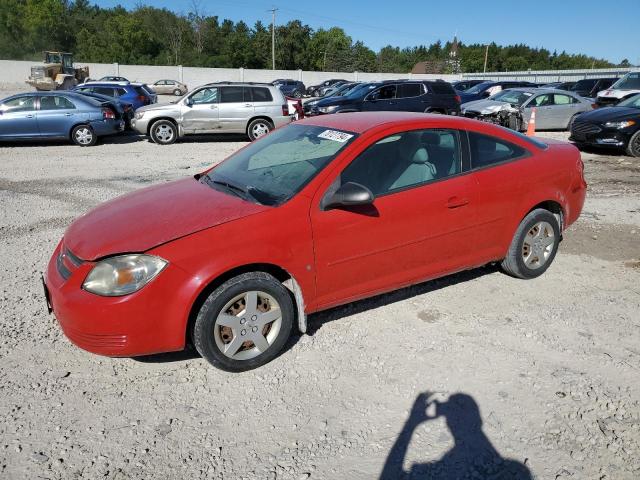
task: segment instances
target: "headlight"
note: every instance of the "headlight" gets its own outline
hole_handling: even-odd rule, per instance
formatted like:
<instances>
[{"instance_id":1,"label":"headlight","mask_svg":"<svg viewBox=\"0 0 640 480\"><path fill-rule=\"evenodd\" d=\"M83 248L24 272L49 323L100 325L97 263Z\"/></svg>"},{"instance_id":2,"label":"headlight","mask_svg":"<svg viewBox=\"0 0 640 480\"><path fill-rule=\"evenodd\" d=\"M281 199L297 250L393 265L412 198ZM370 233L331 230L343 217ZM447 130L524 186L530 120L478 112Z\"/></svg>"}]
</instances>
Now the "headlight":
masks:
<instances>
[{"instance_id":1,"label":"headlight","mask_svg":"<svg viewBox=\"0 0 640 480\"><path fill-rule=\"evenodd\" d=\"M325 113L330 113L335 111L338 107L337 105L333 105L335 106L319 107L318 109L320 112Z\"/></svg>"},{"instance_id":2,"label":"headlight","mask_svg":"<svg viewBox=\"0 0 640 480\"><path fill-rule=\"evenodd\" d=\"M135 118L137 119L141 119L143 117L144 113L145 112L136 112L135 114Z\"/></svg>"},{"instance_id":3,"label":"headlight","mask_svg":"<svg viewBox=\"0 0 640 480\"><path fill-rule=\"evenodd\" d=\"M120 296L132 293L140 289L149 282L162 271L168 262L156 256L137 254L115 256L98 262L90 272L83 283L83 289L92 293L103 296Z\"/></svg>"},{"instance_id":4,"label":"headlight","mask_svg":"<svg viewBox=\"0 0 640 480\"><path fill-rule=\"evenodd\" d=\"M632 120L627 120L629 121L620 121L606 122L604 126L608 128L622 129L625 128L632 126L636 124L636 122Z\"/></svg>"}]
</instances>

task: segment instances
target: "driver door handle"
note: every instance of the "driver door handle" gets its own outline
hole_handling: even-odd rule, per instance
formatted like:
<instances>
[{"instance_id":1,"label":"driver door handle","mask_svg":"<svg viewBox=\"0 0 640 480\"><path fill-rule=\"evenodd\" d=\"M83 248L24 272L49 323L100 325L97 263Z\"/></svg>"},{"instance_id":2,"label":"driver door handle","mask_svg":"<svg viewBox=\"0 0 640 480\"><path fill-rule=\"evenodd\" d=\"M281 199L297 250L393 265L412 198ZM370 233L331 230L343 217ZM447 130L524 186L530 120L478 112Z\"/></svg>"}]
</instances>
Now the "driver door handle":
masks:
<instances>
[{"instance_id":1,"label":"driver door handle","mask_svg":"<svg viewBox=\"0 0 640 480\"><path fill-rule=\"evenodd\" d=\"M248 103L243 106L247 107L252 107L253 105Z\"/></svg>"},{"instance_id":2,"label":"driver door handle","mask_svg":"<svg viewBox=\"0 0 640 480\"><path fill-rule=\"evenodd\" d=\"M26 118L33 118L34 116L33 114L30 114L26 115Z\"/></svg>"},{"instance_id":3,"label":"driver door handle","mask_svg":"<svg viewBox=\"0 0 640 480\"><path fill-rule=\"evenodd\" d=\"M218 108L217 105L213 104L210 106L210 109L216 109Z\"/></svg>"},{"instance_id":4,"label":"driver door handle","mask_svg":"<svg viewBox=\"0 0 640 480\"><path fill-rule=\"evenodd\" d=\"M461 207L467 205L469 202L469 198L454 196L449 198L446 204L447 208L451 209Z\"/></svg>"}]
</instances>

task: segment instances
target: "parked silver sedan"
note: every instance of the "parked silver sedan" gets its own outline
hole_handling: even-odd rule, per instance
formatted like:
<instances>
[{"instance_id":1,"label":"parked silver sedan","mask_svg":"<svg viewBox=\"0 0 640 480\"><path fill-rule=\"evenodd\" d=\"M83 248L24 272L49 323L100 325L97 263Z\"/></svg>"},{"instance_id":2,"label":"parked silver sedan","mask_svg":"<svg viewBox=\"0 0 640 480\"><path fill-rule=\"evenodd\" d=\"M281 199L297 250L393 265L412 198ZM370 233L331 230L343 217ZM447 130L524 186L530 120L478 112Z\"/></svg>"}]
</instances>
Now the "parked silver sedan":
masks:
<instances>
[{"instance_id":1,"label":"parked silver sedan","mask_svg":"<svg viewBox=\"0 0 640 480\"><path fill-rule=\"evenodd\" d=\"M159 80L152 85L151 86L156 93L161 94L173 95L178 96L182 96L188 92L188 87L184 84L180 82L173 80L166 80Z\"/></svg>"},{"instance_id":2,"label":"parked silver sedan","mask_svg":"<svg viewBox=\"0 0 640 480\"><path fill-rule=\"evenodd\" d=\"M572 92L556 89L534 88L515 88L502 91L486 99L473 101L465 103L461 106L461 112L463 116L484 120L488 117L494 116L502 112L519 110L522 116L521 128L526 130L534 106L536 110L536 128L541 130L550 129L569 129L574 118L582 112L589 111L593 108L593 101L582 97Z\"/></svg>"}]
</instances>

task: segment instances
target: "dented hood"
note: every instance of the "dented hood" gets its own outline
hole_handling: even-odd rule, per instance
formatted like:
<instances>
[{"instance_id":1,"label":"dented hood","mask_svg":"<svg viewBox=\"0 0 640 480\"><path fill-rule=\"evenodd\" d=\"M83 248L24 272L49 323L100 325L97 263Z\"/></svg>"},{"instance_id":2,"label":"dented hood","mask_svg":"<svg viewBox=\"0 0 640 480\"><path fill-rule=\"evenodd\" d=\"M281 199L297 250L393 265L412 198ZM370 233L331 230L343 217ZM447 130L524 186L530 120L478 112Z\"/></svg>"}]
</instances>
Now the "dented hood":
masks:
<instances>
[{"instance_id":1,"label":"dented hood","mask_svg":"<svg viewBox=\"0 0 640 480\"><path fill-rule=\"evenodd\" d=\"M503 109L512 109L510 104L506 102L503 102L486 99L476 100L465 103L461 105L461 110L469 110L483 114L489 114L494 113Z\"/></svg>"},{"instance_id":2,"label":"dented hood","mask_svg":"<svg viewBox=\"0 0 640 480\"><path fill-rule=\"evenodd\" d=\"M93 260L120 253L143 252L159 245L196 232L263 211L270 208L248 202L236 197L215 190L191 177L184 179L142 189L117 198L101 205L76 220L67 230L64 236L64 245L82 260Z\"/></svg>"}]
</instances>

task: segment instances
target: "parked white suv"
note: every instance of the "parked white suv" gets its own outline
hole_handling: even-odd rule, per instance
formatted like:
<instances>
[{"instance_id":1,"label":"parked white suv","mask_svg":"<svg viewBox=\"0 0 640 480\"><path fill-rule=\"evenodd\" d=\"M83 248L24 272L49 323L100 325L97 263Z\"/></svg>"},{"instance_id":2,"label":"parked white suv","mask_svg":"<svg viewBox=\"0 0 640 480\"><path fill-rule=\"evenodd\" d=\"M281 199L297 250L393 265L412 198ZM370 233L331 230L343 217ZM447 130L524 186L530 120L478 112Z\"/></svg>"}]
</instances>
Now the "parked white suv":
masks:
<instances>
[{"instance_id":1,"label":"parked white suv","mask_svg":"<svg viewBox=\"0 0 640 480\"><path fill-rule=\"evenodd\" d=\"M640 72L631 72L626 74L618 80L608 89L598 92L596 102L598 106L610 106L615 105L621 101L634 95L640 92Z\"/></svg>"},{"instance_id":2,"label":"parked white suv","mask_svg":"<svg viewBox=\"0 0 640 480\"><path fill-rule=\"evenodd\" d=\"M188 134L230 133L246 133L252 141L266 134L273 129L293 121L286 100L278 88L269 84L220 82L208 84L197 88L192 92L174 103L150 105L137 109L131 127L142 134L147 135L157 144L167 145Z\"/></svg>"}]
</instances>

